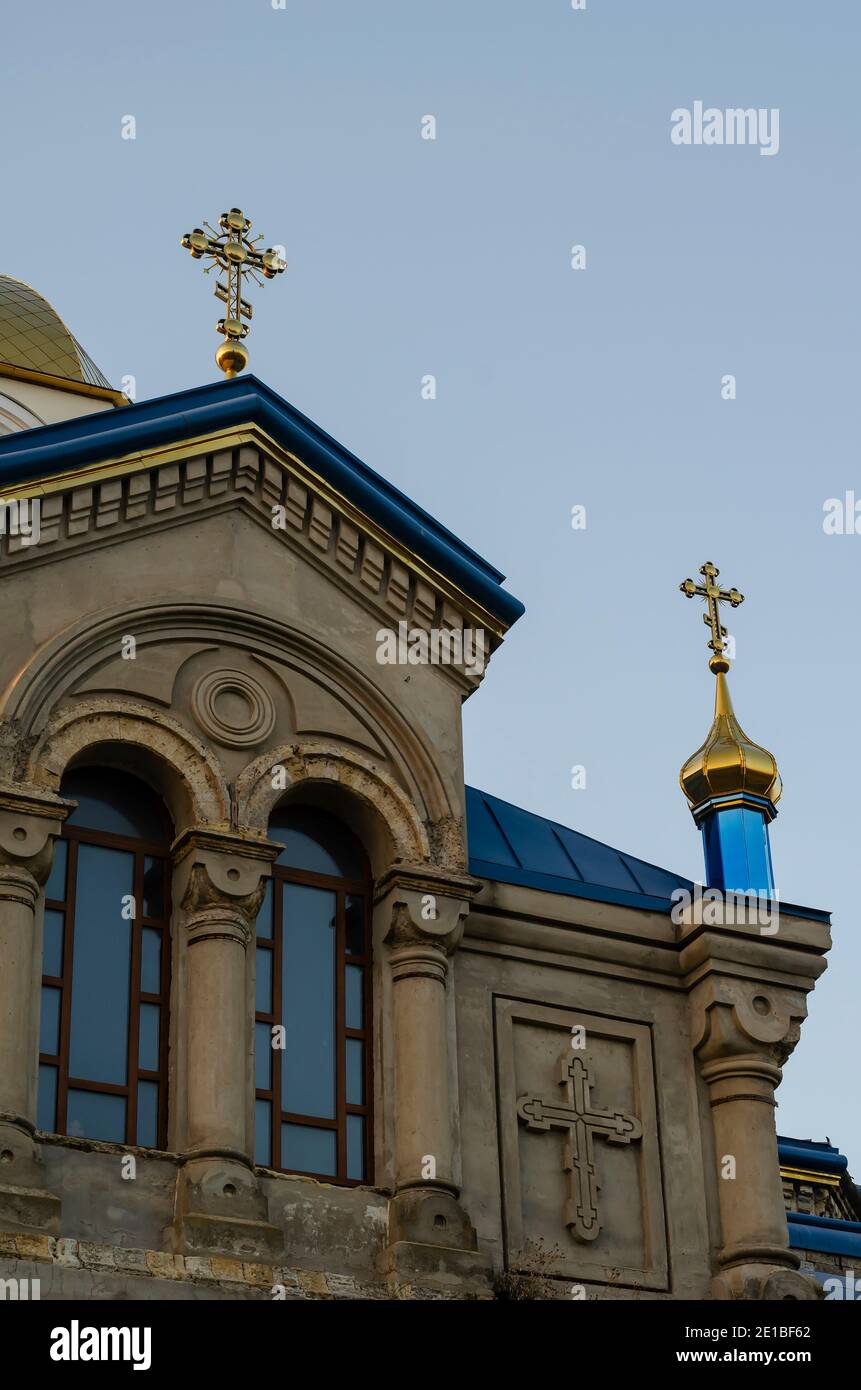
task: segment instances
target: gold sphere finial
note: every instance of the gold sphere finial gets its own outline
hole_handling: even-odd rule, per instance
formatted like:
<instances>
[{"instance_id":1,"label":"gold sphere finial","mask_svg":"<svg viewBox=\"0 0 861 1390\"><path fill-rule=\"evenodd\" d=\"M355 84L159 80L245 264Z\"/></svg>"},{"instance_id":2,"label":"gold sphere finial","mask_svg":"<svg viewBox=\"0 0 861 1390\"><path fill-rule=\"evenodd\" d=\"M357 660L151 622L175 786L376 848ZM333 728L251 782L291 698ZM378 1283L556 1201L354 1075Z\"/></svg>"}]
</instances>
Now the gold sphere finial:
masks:
<instances>
[{"instance_id":1,"label":"gold sphere finial","mask_svg":"<svg viewBox=\"0 0 861 1390\"><path fill-rule=\"evenodd\" d=\"M219 346L215 354L215 360L218 366L228 378L235 376L247 366L249 358L248 350L242 342L236 339L225 339Z\"/></svg>"}]
</instances>

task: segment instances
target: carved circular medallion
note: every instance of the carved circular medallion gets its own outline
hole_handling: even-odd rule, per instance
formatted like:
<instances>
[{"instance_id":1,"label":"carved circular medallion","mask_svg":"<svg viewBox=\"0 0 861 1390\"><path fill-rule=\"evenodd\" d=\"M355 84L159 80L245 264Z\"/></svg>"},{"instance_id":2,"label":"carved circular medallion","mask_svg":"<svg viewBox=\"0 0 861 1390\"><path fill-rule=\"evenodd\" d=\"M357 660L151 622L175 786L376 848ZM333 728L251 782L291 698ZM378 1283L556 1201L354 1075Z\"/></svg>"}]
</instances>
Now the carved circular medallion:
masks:
<instances>
[{"instance_id":1,"label":"carved circular medallion","mask_svg":"<svg viewBox=\"0 0 861 1390\"><path fill-rule=\"evenodd\" d=\"M221 744L232 747L249 747L260 743L272 732L276 716L274 704L270 696L261 684L243 672L225 669L208 673L198 680L192 692L192 709L196 719L205 732Z\"/></svg>"}]
</instances>

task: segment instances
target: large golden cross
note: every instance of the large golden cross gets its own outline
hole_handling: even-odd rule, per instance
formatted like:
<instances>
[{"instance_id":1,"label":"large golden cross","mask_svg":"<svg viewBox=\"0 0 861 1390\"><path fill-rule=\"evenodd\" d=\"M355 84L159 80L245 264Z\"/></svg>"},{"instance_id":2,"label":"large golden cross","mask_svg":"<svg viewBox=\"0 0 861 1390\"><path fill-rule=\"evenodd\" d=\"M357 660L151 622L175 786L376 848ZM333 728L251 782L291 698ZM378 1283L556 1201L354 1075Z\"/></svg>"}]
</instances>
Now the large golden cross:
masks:
<instances>
[{"instance_id":1,"label":"large golden cross","mask_svg":"<svg viewBox=\"0 0 861 1390\"><path fill-rule=\"evenodd\" d=\"M699 571L705 578L704 585L697 586L692 579L688 578L678 587L689 598L696 596L706 599L707 609L702 618L711 631L711 640L707 643L713 654L709 661L710 668L715 674L728 671L729 663L725 655L727 630L720 622L719 602L725 601L736 609L744 600L744 596L735 589L722 589L717 582L719 571L711 562L706 562Z\"/></svg>"},{"instance_id":2,"label":"large golden cross","mask_svg":"<svg viewBox=\"0 0 861 1390\"><path fill-rule=\"evenodd\" d=\"M261 275L269 280L286 270L286 263L275 248L259 251L256 244L263 239L261 235L252 240L247 236L252 224L239 208L232 208L219 218L221 233L216 232L207 222L184 236L181 243L195 259L211 257L213 262L205 268L206 275L215 267L226 273L226 283L217 281L214 293L227 307L227 315L217 323L217 330L224 338L215 355L217 364L229 378L234 376L248 364L248 352L241 340L249 333L249 326L242 320L252 318L252 305L242 297L242 275L249 275L257 285L262 285Z\"/></svg>"}]
</instances>

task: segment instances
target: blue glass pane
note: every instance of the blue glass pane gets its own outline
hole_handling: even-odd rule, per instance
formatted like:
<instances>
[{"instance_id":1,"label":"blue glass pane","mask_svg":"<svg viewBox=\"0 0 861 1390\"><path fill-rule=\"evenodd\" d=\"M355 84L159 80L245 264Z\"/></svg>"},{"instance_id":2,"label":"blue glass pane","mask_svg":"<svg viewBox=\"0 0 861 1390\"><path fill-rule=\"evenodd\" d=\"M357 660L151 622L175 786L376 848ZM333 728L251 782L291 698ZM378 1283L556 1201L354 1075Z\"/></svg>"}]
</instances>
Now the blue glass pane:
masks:
<instances>
[{"instance_id":1,"label":"blue glass pane","mask_svg":"<svg viewBox=\"0 0 861 1390\"><path fill-rule=\"evenodd\" d=\"M153 1148L157 1147L158 1131L158 1111L159 1089L158 1083L150 1081L140 1081L138 1085L137 1116L137 1145Z\"/></svg>"},{"instance_id":2,"label":"blue glass pane","mask_svg":"<svg viewBox=\"0 0 861 1390\"><path fill-rule=\"evenodd\" d=\"M54 854L51 871L44 890L46 899L51 900L65 901L66 872L68 853L68 842L62 839L57 839L54 843Z\"/></svg>"},{"instance_id":3,"label":"blue glass pane","mask_svg":"<svg viewBox=\"0 0 861 1390\"><path fill-rule=\"evenodd\" d=\"M143 888L143 916L148 918L161 919L165 916L165 863L164 859L145 856L144 861Z\"/></svg>"},{"instance_id":4,"label":"blue glass pane","mask_svg":"<svg viewBox=\"0 0 861 1390\"><path fill-rule=\"evenodd\" d=\"M40 1065L38 1071L38 1086L37 1125L40 1130L47 1132L56 1132L56 1109L58 1074L58 1069L52 1066Z\"/></svg>"},{"instance_id":5,"label":"blue glass pane","mask_svg":"<svg viewBox=\"0 0 861 1390\"><path fill-rule=\"evenodd\" d=\"M282 1105L284 1110L303 1115L335 1118L335 1021L336 897L333 892L284 882L283 887L283 938L282 1019L286 1030L285 1049L282 1059Z\"/></svg>"},{"instance_id":6,"label":"blue glass pane","mask_svg":"<svg viewBox=\"0 0 861 1390\"><path fill-rule=\"evenodd\" d=\"M264 1165L271 1165L271 1102L257 1100L255 1104L255 1162Z\"/></svg>"},{"instance_id":7,"label":"blue glass pane","mask_svg":"<svg viewBox=\"0 0 861 1390\"><path fill-rule=\"evenodd\" d=\"M364 1045L360 1040L352 1039L346 1039L346 1100L348 1104L364 1105Z\"/></svg>"},{"instance_id":8,"label":"blue glass pane","mask_svg":"<svg viewBox=\"0 0 861 1390\"><path fill-rule=\"evenodd\" d=\"M68 824L125 836L144 839L167 845L171 838L170 823L160 798L147 784L132 775L109 768L74 769L61 780L61 795L77 802L77 808L68 819Z\"/></svg>"},{"instance_id":9,"label":"blue glass pane","mask_svg":"<svg viewBox=\"0 0 861 1390\"><path fill-rule=\"evenodd\" d=\"M124 1097L70 1089L68 1093L67 1120L67 1133L72 1136L118 1142L125 1142L126 1101Z\"/></svg>"},{"instance_id":10,"label":"blue glass pane","mask_svg":"<svg viewBox=\"0 0 861 1390\"><path fill-rule=\"evenodd\" d=\"M63 947L64 913L50 909L45 910L43 974L48 976L59 977L62 973Z\"/></svg>"},{"instance_id":11,"label":"blue glass pane","mask_svg":"<svg viewBox=\"0 0 861 1390\"><path fill-rule=\"evenodd\" d=\"M276 811L271 818L268 830L269 838L281 842L285 847L277 861L279 865L343 878L356 879L364 878L366 873L364 856L358 842L349 830L337 819L313 807L299 806Z\"/></svg>"},{"instance_id":12,"label":"blue glass pane","mask_svg":"<svg viewBox=\"0 0 861 1390\"><path fill-rule=\"evenodd\" d=\"M347 1178L362 1182L365 1178L364 1141L364 1134L365 1122L362 1116L347 1115Z\"/></svg>"},{"instance_id":13,"label":"blue glass pane","mask_svg":"<svg viewBox=\"0 0 861 1390\"><path fill-rule=\"evenodd\" d=\"M122 916L122 897L133 892L133 856L126 852L81 843L78 853L71 1014L70 1076L81 1079L125 1085L127 1078L127 1057L132 923Z\"/></svg>"},{"instance_id":14,"label":"blue glass pane","mask_svg":"<svg viewBox=\"0 0 861 1390\"><path fill-rule=\"evenodd\" d=\"M41 991L40 1052L48 1055L55 1056L59 1053L59 1034L61 991L56 988L43 986Z\"/></svg>"},{"instance_id":15,"label":"blue glass pane","mask_svg":"<svg viewBox=\"0 0 861 1390\"><path fill-rule=\"evenodd\" d=\"M271 1090L272 1068L272 1026L266 1023L255 1023L255 1084L257 1089L264 1090Z\"/></svg>"},{"instance_id":16,"label":"blue glass pane","mask_svg":"<svg viewBox=\"0 0 861 1390\"><path fill-rule=\"evenodd\" d=\"M159 1039L160 1005L142 1003L140 1007L139 1069L145 1071L157 1071L159 1066Z\"/></svg>"},{"instance_id":17,"label":"blue glass pane","mask_svg":"<svg viewBox=\"0 0 861 1390\"><path fill-rule=\"evenodd\" d=\"M271 1014L273 1007L272 982L273 958L273 952L265 948L258 948L256 952L256 1010L260 1013Z\"/></svg>"},{"instance_id":18,"label":"blue glass pane","mask_svg":"<svg viewBox=\"0 0 861 1390\"><path fill-rule=\"evenodd\" d=\"M281 1128L281 1166L285 1169L318 1174L324 1176L337 1176L336 1131L295 1124L283 1124Z\"/></svg>"},{"instance_id":19,"label":"blue glass pane","mask_svg":"<svg viewBox=\"0 0 861 1390\"><path fill-rule=\"evenodd\" d=\"M143 993L161 994L161 967L162 933L157 929L144 927L142 931L141 952L141 989Z\"/></svg>"},{"instance_id":20,"label":"blue glass pane","mask_svg":"<svg viewBox=\"0 0 861 1390\"><path fill-rule=\"evenodd\" d=\"M257 919L256 926L257 938L266 939L272 939L273 913L273 895L272 880L268 879L266 884L264 895Z\"/></svg>"},{"instance_id":21,"label":"blue glass pane","mask_svg":"<svg viewBox=\"0 0 861 1390\"><path fill-rule=\"evenodd\" d=\"M363 1014L363 971L362 967L346 965L345 996L346 1028L360 1030L364 1027Z\"/></svg>"},{"instance_id":22,"label":"blue glass pane","mask_svg":"<svg viewBox=\"0 0 861 1390\"><path fill-rule=\"evenodd\" d=\"M366 949L365 932L366 928L365 919L365 902L363 898L353 895L347 895L345 906L345 950L348 955L363 955Z\"/></svg>"}]
</instances>

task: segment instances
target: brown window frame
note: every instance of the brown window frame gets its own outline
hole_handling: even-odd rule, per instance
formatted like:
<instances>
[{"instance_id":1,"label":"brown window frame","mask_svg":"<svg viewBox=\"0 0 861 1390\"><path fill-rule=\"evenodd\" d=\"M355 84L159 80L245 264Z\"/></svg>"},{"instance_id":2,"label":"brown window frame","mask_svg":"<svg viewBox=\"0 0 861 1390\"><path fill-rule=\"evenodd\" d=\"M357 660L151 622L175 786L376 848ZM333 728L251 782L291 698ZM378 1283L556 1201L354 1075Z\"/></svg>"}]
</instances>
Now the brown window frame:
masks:
<instances>
[{"instance_id":1,"label":"brown window frame","mask_svg":"<svg viewBox=\"0 0 861 1390\"><path fill-rule=\"evenodd\" d=\"M67 1136L68 1089L120 1096L126 1099L126 1123L125 1144L141 1148L137 1138L138 1081L151 1081L159 1084L159 1100L155 1151L167 1149L169 1012L171 969L171 865L169 845L68 824L64 825L60 837L68 843L64 900L45 898L45 909L64 913L62 976L42 975L42 985L60 989L59 1052L55 1055L39 1052L39 1066L53 1066L58 1070L55 1127L50 1133ZM71 1005L76 907L78 847L81 843L129 852L134 856L133 889L135 912L132 924L127 1065L127 1082L125 1086L70 1077ZM159 1005L159 1070L139 1069L140 1007L143 1002ZM146 927L160 930L162 935L160 990L159 994L141 991L142 931ZM144 916L144 862L147 857L164 861L164 889L163 916L159 918Z\"/></svg>"},{"instance_id":2,"label":"brown window frame","mask_svg":"<svg viewBox=\"0 0 861 1390\"><path fill-rule=\"evenodd\" d=\"M272 951L272 1014L255 1011L255 1021L272 1027L282 1024L283 892L284 882L334 891L336 898L336 976L335 983L336 1099L334 1120L284 1111L281 1107L281 1084L282 1050L271 1048L271 1089L255 1089L255 1099L270 1102L270 1162L257 1165L274 1171L311 1177L340 1186L366 1186L373 1183L374 1138L373 1133L373 1027L372 912L373 883L369 867L365 878L353 880L275 864L272 873L272 938L256 937L256 948ZM290 1123L336 1131L336 1175L281 1167L281 1124ZM346 1102L346 1041L352 1037L363 1042L364 1105ZM347 1116L352 1114L364 1117L364 1176L360 1179L347 1177ZM346 1028L346 965L363 968L363 1028ZM346 898L359 897L363 903L364 950L360 956L346 953Z\"/></svg>"}]
</instances>

